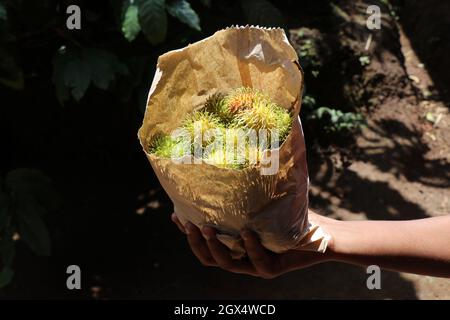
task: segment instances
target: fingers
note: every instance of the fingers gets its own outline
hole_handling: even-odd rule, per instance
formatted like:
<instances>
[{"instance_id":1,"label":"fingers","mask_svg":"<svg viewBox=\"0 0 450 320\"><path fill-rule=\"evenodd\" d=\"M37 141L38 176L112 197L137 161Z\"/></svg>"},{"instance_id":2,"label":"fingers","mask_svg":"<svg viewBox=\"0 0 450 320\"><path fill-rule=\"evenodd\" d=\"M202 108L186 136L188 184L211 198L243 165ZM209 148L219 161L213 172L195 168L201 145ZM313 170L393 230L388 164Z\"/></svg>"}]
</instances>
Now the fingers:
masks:
<instances>
[{"instance_id":1,"label":"fingers","mask_svg":"<svg viewBox=\"0 0 450 320\"><path fill-rule=\"evenodd\" d=\"M200 231L196 226L189 222L187 222L185 228L187 235L187 239L191 249L194 254L204 266L215 266L217 265L210 252Z\"/></svg>"},{"instance_id":2,"label":"fingers","mask_svg":"<svg viewBox=\"0 0 450 320\"><path fill-rule=\"evenodd\" d=\"M242 273L257 276L259 275L256 271L252 264L248 263L248 261L232 259L229 249L216 238L216 229L209 227L203 227L202 232L193 224L188 221L184 227L178 218L175 213L172 213L171 219L182 233L186 234L189 245L193 253L202 264L206 266L218 266L226 270L237 273Z\"/></svg>"},{"instance_id":3,"label":"fingers","mask_svg":"<svg viewBox=\"0 0 450 320\"><path fill-rule=\"evenodd\" d=\"M244 230L241 232L241 236L244 240L244 244L248 255L250 260L256 271L261 277L270 279L276 276L276 273L274 272L276 261L269 255L267 250L261 245L260 241L255 233L248 230Z\"/></svg>"},{"instance_id":4,"label":"fingers","mask_svg":"<svg viewBox=\"0 0 450 320\"><path fill-rule=\"evenodd\" d=\"M213 266L217 265L209 252L209 250L199 230L196 226L189 222L184 227L174 212L171 216L171 219L176 225L181 232L187 235L187 239L192 251L202 264L206 266Z\"/></svg>"},{"instance_id":5,"label":"fingers","mask_svg":"<svg viewBox=\"0 0 450 320\"><path fill-rule=\"evenodd\" d=\"M171 219L176 225L182 233L186 234L186 231L184 227L180 221L175 213L172 213L171 218Z\"/></svg>"},{"instance_id":6,"label":"fingers","mask_svg":"<svg viewBox=\"0 0 450 320\"><path fill-rule=\"evenodd\" d=\"M210 252L213 258L216 262L219 267L226 270L237 273L243 273L248 274L255 275L255 271L253 267L248 262L241 260L232 259L229 249L217 239L215 229L210 227L203 227L202 231L203 235L207 241L206 242Z\"/></svg>"}]
</instances>

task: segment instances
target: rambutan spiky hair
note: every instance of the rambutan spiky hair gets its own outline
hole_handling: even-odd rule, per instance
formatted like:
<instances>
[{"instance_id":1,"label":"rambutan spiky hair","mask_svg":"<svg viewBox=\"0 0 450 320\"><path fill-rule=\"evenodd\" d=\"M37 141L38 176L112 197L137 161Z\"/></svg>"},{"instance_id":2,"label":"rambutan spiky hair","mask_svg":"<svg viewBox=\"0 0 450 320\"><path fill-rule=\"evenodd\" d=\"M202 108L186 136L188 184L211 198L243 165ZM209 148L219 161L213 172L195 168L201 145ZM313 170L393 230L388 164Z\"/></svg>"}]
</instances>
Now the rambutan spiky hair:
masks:
<instances>
[{"instance_id":1,"label":"rambutan spiky hair","mask_svg":"<svg viewBox=\"0 0 450 320\"><path fill-rule=\"evenodd\" d=\"M238 161L238 156L236 150L232 149L222 148L216 148L204 155L204 161L209 164L224 168L242 169L245 165L244 161Z\"/></svg>"},{"instance_id":2,"label":"rambutan spiky hair","mask_svg":"<svg viewBox=\"0 0 450 320\"><path fill-rule=\"evenodd\" d=\"M190 141L181 137L175 139L170 136L160 134L154 138L153 142L148 150L152 153L161 158L180 158L185 155L190 154Z\"/></svg>"},{"instance_id":3,"label":"rambutan spiky hair","mask_svg":"<svg viewBox=\"0 0 450 320\"><path fill-rule=\"evenodd\" d=\"M226 96L225 101L229 111L232 113L235 113L243 109L251 108L253 104L257 103L257 102L266 100L269 98L259 91L248 87L242 87L233 90Z\"/></svg>"},{"instance_id":4,"label":"rambutan spiky hair","mask_svg":"<svg viewBox=\"0 0 450 320\"><path fill-rule=\"evenodd\" d=\"M233 90L227 95L220 93L216 93L208 97L202 110L189 113L182 123L182 128L185 132L183 139L174 139L168 136L156 137L150 149L151 153L164 158L173 157L173 154L182 156L181 152L187 148L196 157L201 156L205 162L222 167L240 169L260 162L264 150L275 146L277 141L279 146L286 138L292 125L292 117L288 111L270 100L269 96L256 89L242 87ZM211 143L218 144L222 141L226 142L226 147L215 146L211 151L206 149ZM196 155L194 150L202 150L201 155ZM247 144L247 140L253 140L251 145ZM216 141L218 133L221 138Z\"/></svg>"},{"instance_id":5,"label":"rambutan spiky hair","mask_svg":"<svg viewBox=\"0 0 450 320\"><path fill-rule=\"evenodd\" d=\"M204 146L208 144L212 141L213 137L208 137L205 133L209 130L219 129L224 127L219 118L213 114L209 112L202 110L189 114L183 122L183 127L191 137L192 141L202 141L202 145Z\"/></svg>"},{"instance_id":6,"label":"rambutan spiky hair","mask_svg":"<svg viewBox=\"0 0 450 320\"><path fill-rule=\"evenodd\" d=\"M230 111L226 103L225 99L226 95L222 93L216 93L208 97L205 103L205 111L218 116L223 124L227 124L231 122L233 115Z\"/></svg>"}]
</instances>

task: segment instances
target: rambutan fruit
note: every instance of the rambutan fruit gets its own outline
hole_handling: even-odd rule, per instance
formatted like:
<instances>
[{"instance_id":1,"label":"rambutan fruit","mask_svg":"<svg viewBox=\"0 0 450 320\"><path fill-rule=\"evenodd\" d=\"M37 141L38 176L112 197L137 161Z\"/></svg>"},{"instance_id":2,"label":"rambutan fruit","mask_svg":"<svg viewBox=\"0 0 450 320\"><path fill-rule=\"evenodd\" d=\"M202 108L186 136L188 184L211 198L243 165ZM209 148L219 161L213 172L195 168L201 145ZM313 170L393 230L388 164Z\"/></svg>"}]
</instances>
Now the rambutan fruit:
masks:
<instances>
[{"instance_id":1,"label":"rambutan fruit","mask_svg":"<svg viewBox=\"0 0 450 320\"><path fill-rule=\"evenodd\" d=\"M235 113L240 111L244 109L250 108L256 103L260 101L264 101L268 99L264 94L257 90L247 87L243 87L232 90L225 98L225 102L228 109L231 113Z\"/></svg>"},{"instance_id":2,"label":"rambutan fruit","mask_svg":"<svg viewBox=\"0 0 450 320\"><path fill-rule=\"evenodd\" d=\"M260 163L264 150L281 144L286 138L291 128L292 118L289 112L270 100L268 96L255 89L244 87L235 89L227 95L217 93L210 96L205 103L204 109L190 113L183 121L180 130L181 135L174 138L164 135L157 136L149 151L162 158L168 158L181 157L187 154L191 154L198 158L202 158L206 162L221 167L239 169Z\"/></svg>"},{"instance_id":3,"label":"rambutan fruit","mask_svg":"<svg viewBox=\"0 0 450 320\"><path fill-rule=\"evenodd\" d=\"M226 102L224 93L215 93L207 98L204 110L209 113L216 115L223 124L226 125L232 121L234 115L230 111Z\"/></svg>"},{"instance_id":4,"label":"rambutan fruit","mask_svg":"<svg viewBox=\"0 0 450 320\"><path fill-rule=\"evenodd\" d=\"M149 152L161 158L180 158L185 155L190 154L190 149L189 142L185 139L179 138L175 139L170 136L161 134L156 137L153 141L149 149Z\"/></svg>"},{"instance_id":5,"label":"rambutan fruit","mask_svg":"<svg viewBox=\"0 0 450 320\"><path fill-rule=\"evenodd\" d=\"M253 129L257 130L264 129L271 129L276 127L277 123L276 115L273 111L273 104L269 103L265 101L258 101L249 108L241 111L237 113L234 120L232 125L236 128L240 127L244 127Z\"/></svg>"},{"instance_id":6,"label":"rambutan fruit","mask_svg":"<svg viewBox=\"0 0 450 320\"><path fill-rule=\"evenodd\" d=\"M246 166L256 165L259 164L262 158L263 154L263 152L258 146L248 145L246 149Z\"/></svg>"},{"instance_id":7,"label":"rambutan fruit","mask_svg":"<svg viewBox=\"0 0 450 320\"><path fill-rule=\"evenodd\" d=\"M182 126L187 132L190 136L193 143L201 143L203 147L209 144L214 140L214 136L206 135L205 133L210 130L219 129L224 127L219 118L215 115L207 111L202 111L190 113L183 122Z\"/></svg>"},{"instance_id":8,"label":"rambutan fruit","mask_svg":"<svg viewBox=\"0 0 450 320\"><path fill-rule=\"evenodd\" d=\"M238 161L238 155L235 149L231 149L223 147L220 148L214 148L209 152L205 154L203 158L206 163L220 167L224 168L243 169L245 164L244 161Z\"/></svg>"},{"instance_id":9,"label":"rambutan fruit","mask_svg":"<svg viewBox=\"0 0 450 320\"><path fill-rule=\"evenodd\" d=\"M293 120L292 117L289 112L285 109L277 105L274 109L275 116L277 120L277 124L276 127L278 131L278 137L280 144L286 139L291 129Z\"/></svg>"}]
</instances>

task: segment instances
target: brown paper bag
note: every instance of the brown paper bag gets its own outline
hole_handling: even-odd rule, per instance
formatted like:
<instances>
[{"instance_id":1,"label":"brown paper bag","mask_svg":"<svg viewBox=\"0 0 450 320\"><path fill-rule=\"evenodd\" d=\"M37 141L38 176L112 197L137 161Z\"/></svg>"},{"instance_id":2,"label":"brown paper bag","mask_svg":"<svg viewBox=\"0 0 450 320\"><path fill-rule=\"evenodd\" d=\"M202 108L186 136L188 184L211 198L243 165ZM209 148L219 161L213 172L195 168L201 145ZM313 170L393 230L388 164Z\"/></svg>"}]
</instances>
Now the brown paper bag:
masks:
<instances>
[{"instance_id":1,"label":"brown paper bag","mask_svg":"<svg viewBox=\"0 0 450 320\"><path fill-rule=\"evenodd\" d=\"M175 212L182 223L191 222L199 227L206 225L215 227L219 233L218 238L233 251L235 258L245 253L238 231L245 227L258 232L263 246L275 252L281 252L294 248L324 252L329 239L320 227L308 223L308 191L309 183L303 134L299 115L303 85L303 74L295 51L289 43L283 30L247 26L243 27L231 27L217 32L212 36L181 49L168 52L159 57L156 71L149 94L143 124L139 131L140 142L161 184L173 202ZM169 134L179 126L187 114L202 107L208 96L217 92L228 92L235 88L244 86L255 88L267 93L273 101L291 111L294 119L291 132L279 149L273 150L269 155L278 157L278 171L266 173L263 165L239 170L218 167L203 162L196 164L177 163L169 159L163 159L148 153L149 145L156 134Z\"/></svg>"}]
</instances>

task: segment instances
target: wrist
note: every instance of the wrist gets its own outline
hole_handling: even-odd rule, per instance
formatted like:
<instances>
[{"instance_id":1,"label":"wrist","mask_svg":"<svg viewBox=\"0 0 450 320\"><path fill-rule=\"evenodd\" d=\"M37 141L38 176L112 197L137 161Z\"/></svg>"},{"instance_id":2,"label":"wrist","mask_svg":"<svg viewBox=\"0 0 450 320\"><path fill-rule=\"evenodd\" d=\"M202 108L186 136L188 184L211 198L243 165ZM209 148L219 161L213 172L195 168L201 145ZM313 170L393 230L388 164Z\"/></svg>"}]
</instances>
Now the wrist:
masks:
<instances>
[{"instance_id":1,"label":"wrist","mask_svg":"<svg viewBox=\"0 0 450 320\"><path fill-rule=\"evenodd\" d=\"M336 260L338 253L339 255L338 249L336 245L336 234L339 230L340 226L343 222L338 220L320 215L310 210L309 211L309 220L314 224L320 226L323 230L329 237L326 250L322 255L322 259L325 261Z\"/></svg>"}]
</instances>

